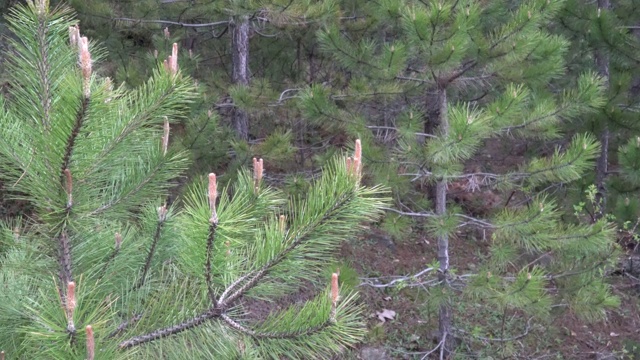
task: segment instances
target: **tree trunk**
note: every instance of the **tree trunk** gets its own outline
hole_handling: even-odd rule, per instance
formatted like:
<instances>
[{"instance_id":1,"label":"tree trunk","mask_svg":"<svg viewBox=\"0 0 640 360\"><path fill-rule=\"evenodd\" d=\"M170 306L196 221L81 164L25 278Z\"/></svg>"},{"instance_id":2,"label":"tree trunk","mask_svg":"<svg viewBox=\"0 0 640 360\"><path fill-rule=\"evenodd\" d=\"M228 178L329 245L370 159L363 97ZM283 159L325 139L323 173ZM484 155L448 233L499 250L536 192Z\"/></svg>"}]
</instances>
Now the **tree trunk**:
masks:
<instances>
[{"instance_id":1,"label":"tree trunk","mask_svg":"<svg viewBox=\"0 0 640 360\"><path fill-rule=\"evenodd\" d=\"M441 346L440 353L446 357L450 354L453 337L451 333L451 308L448 300L446 299L440 304L439 313L439 329L441 340L440 339ZM448 249L449 245L447 233L438 237L437 242L438 247L437 251L437 255L439 263L438 277L442 287L448 287L449 254ZM440 88L438 91L438 104L439 112L438 119L441 136L446 136L449 132L449 127L447 111L448 109L446 88ZM446 213L447 189L447 179L439 179L436 183L436 214L443 217Z\"/></svg>"},{"instance_id":2,"label":"tree trunk","mask_svg":"<svg viewBox=\"0 0 640 360\"><path fill-rule=\"evenodd\" d=\"M231 35L232 67L233 65L232 80L233 84L240 85L249 85L249 70L248 66L249 54L249 39L250 25L248 16L242 16L233 20L230 25ZM244 140L248 140L249 130L249 118L248 113L244 110L236 107L233 111L232 116L232 125L239 139Z\"/></svg>"},{"instance_id":3,"label":"tree trunk","mask_svg":"<svg viewBox=\"0 0 640 360\"><path fill-rule=\"evenodd\" d=\"M597 190L595 200L594 218L597 220L603 217L606 211L607 196L605 184L608 168L608 150L610 134L608 126L607 112L605 108L603 120L605 123L601 134L600 135L601 151L596 164L595 184ZM609 56L605 50L597 49L595 55L596 66L600 75L606 80L606 88L609 89L610 76L609 65ZM606 11L610 9L610 0L597 0L598 8Z\"/></svg>"}]
</instances>

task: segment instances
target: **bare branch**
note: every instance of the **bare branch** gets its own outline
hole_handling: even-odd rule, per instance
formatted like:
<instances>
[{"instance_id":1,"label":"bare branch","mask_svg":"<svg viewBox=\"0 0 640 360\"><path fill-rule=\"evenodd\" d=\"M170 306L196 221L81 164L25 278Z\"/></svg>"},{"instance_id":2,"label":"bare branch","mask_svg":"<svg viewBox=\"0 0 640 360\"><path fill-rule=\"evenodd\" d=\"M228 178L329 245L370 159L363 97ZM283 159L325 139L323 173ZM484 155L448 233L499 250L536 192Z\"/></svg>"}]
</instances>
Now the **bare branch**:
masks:
<instances>
[{"instance_id":1,"label":"bare branch","mask_svg":"<svg viewBox=\"0 0 640 360\"><path fill-rule=\"evenodd\" d=\"M398 283L403 282L407 282L415 279L436 269L430 267L425 269L424 269L417 273L416 274L398 277L395 279L387 283L378 283L380 278L359 278L364 282L361 282L359 286L369 286L377 288L384 288L393 286ZM414 284L410 284L407 286L414 286Z\"/></svg>"},{"instance_id":2,"label":"bare branch","mask_svg":"<svg viewBox=\"0 0 640 360\"><path fill-rule=\"evenodd\" d=\"M398 131L398 128L389 126L366 126L367 128L372 129L382 129ZM437 138L437 136L430 134L418 132L416 132L413 134L420 136L422 136L432 138Z\"/></svg>"},{"instance_id":3,"label":"bare branch","mask_svg":"<svg viewBox=\"0 0 640 360\"><path fill-rule=\"evenodd\" d=\"M420 217L429 218L435 217L439 216L432 212L406 212L391 208L385 207L381 208L384 210L393 212L401 215L405 215L415 217Z\"/></svg>"},{"instance_id":4,"label":"bare branch","mask_svg":"<svg viewBox=\"0 0 640 360\"><path fill-rule=\"evenodd\" d=\"M270 38L275 38L279 35L277 34L266 34L259 31L258 31L254 26L253 31L263 37Z\"/></svg>"},{"instance_id":5,"label":"bare branch","mask_svg":"<svg viewBox=\"0 0 640 360\"><path fill-rule=\"evenodd\" d=\"M183 27L195 27L193 28L202 27L213 27L225 25L223 26L229 25L229 21L221 21L209 23L196 24L190 23L185 23L172 21L162 20L151 20L128 18L122 17L118 17L111 20L128 22L147 23L154 23L171 25L175 25Z\"/></svg>"},{"instance_id":6,"label":"bare branch","mask_svg":"<svg viewBox=\"0 0 640 360\"><path fill-rule=\"evenodd\" d=\"M278 103L282 102L283 100L287 100L293 98L298 98L295 96L285 97L283 96L289 92L297 91L301 91L303 89L299 88L293 88L291 89L285 89L280 95L278 101Z\"/></svg>"}]
</instances>

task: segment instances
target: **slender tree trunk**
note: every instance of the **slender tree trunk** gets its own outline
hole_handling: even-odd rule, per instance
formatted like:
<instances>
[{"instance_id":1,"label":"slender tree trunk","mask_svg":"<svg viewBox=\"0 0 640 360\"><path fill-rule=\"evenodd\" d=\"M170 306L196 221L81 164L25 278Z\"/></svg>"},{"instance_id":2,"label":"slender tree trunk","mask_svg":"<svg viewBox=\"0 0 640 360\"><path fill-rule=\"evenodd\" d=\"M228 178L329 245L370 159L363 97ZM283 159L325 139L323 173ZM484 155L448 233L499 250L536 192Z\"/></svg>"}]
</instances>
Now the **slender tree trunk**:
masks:
<instances>
[{"instance_id":1,"label":"slender tree trunk","mask_svg":"<svg viewBox=\"0 0 640 360\"><path fill-rule=\"evenodd\" d=\"M451 332L452 321L451 316L451 308L449 302L445 299L441 304L439 310L439 330L442 344L441 352L446 358L451 351L451 346L453 338ZM437 251L437 255L439 263L438 278L441 282L441 286L448 287L449 253L449 241L447 233L438 237L437 242L438 247ZM446 88L440 88L438 91L438 104L439 112L438 119L440 131L442 136L446 136L449 132L447 95ZM447 189L447 179L439 179L436 183L436 214L441 216L446 213Z\"/></svg>"},{"instance_id":2,"label":"slender tree trunk","mask_svg":"<svg viewBox=\"0 0 640 360\"><path fill-rule=\"evenodd\" d=\"M604 124L603 129L600 135L601 151L596 164L596 175L595 179L597 191L595 197L596 203L596 207L594 212L596 220L603 217L606 210L607 196L605 184L608 168L608 150L610 134L608 126L608 121L605 109L605 115L603 118ZM600 75L606 80L606 88L609 89L610 76L609 65L609 57L606 51L598 49L595 54L595 58L596 66ZM598 8L607 11L610 7L610 0L597 0Z\"/></svg>"},{"instance_id":3,"label":"slender tree trunk","mask_svg":"<svg viewBox=\"0 0 640 360\"><path fill-rule=\"evenodd\" d=\"M316 81L316 77L317 65L315 61L315 45L311 43L310 48L308 55L309 66L307 82L310 86L312 84Z\"/></svg>"},{"instance_id":4,"label":"slender tree trunk","mask_svg":"<svg viewBox=\"0 0 640 360\"><path fill-rule=\"evenodd\" d=\"M296 136L296 140L298 149L297 157L298 155L298 169L304 168L305 162L305 156L306 146L305 142L306 126L306 120L293 118L293 125ZM298 82L304 81L305 77L303 61L304 51L303 40L301 36L297 40L296 54L297 72L295 75L297 83Z\"/></svg>"},{"instance_id":5,"label":"slender tree trunk","mask_svg":"<svg viewBox=\"0 0 640 360\"><path fill-rule=\"evenodd\" d=\"M231 37L232 65L233 69L232 76L232 82L237 85L249 85L249 70L248 66L249 54L249 39L250 25L248 16L242 16L235 19L230 23ZM246 111L235 107L232 116L232 125L239 139L248 140L249 130L249 117Z\"/></svg>"}]
</instances>

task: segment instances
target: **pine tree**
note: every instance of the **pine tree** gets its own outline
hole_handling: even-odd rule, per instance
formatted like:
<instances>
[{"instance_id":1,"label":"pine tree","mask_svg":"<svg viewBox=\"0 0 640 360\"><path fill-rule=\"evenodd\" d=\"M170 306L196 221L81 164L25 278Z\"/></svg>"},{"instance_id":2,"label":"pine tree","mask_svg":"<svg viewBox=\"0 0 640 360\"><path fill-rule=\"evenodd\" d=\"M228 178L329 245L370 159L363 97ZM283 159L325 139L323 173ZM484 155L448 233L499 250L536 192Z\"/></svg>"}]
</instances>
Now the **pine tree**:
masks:
<instances>
[{"instance_id":1,"label":"pine tree","mask_svg":"<svg viewBox=\"0 0 640 360\"><path fill-rule=\"evenodd\" d=\"M101 5L93 6L96 2L77 1L71 3L92 22L100 22L103 26L95 26L110 42L119 37L101 28L114 26L127 36L132 36L137 39L133 44L125 38L118 41L131 46L138 42L144 47L151 45L153 37L163 31L171 34L172 38L179 39L194 54L199 57L199 69L196 76L202 83L208 85L207 93L221 98L218 110L229 118L229 123L237 138L244 141L254 138L263 136L260 120L277 118L281 114L276 114L266 105L279 105L281 91L296 88L291 85L303 79L303 45L306 38L311 38L316 25L338 16L338 4L334 1L313 1L305 0L287 1L276 0L272 1L218 1L166 2L146 1L114 6ZM120 65L125 69L122 79L134 77L136 72L144 72L145 64L137 59ZM126 49L132 52L140 50Z\"/></svg>"},{"instance_id":2,"label":"pine tree","mask_svg":"<svg viewBox=\"0 0 640 360\"><path fill-rule=\"evenodd\" d=\"M369 152L364 155L369 161L381 164L373 175L394 187L401 183L397 213L427 219L423 226L437 239L437 262L420 274L432 273L438 286L430 292L430 304L438 311L440 336L437 347L441 357L453 352L460 329L455 330L453 306L461 291L468 301L501 311L504 317L515 312L542 319L550 313L553 303L566 304L571 310L589 320L601 319L618 301L605 284L600 270L613 260L615 233L613 226L603 218L586 224L562 221L562 208L549 190L580 180L593 165L601 147L592 134L576 134L569 140L563 140L562 125L579 120L604 105L604 78L588 72L569 80L563 79L569 41L546 30L563 7L562 1L534 0L517 3L468 1L454 2L389 0L370 5L365 11L379 21L369 32L349 32L336 26L327 28L318 35L323 48L350 77L332 87L311 87L300 101L306 116L318 122L342 120L341 126L349 133L364 136ZM481 227L490 234L491 245L479 272L459 277L451 267L449 240L463 227ZM486 145L498 141L510 152L514 143L556 142L556 149L549 155L531 157L514 168L494 173L481 168L472 172L469 164L478 162L476 155ZM456 192L479 194L482 213L494 215L484 219L453 203ZM497 201L502 211L491 211L494 190L510 193L513 204L506 197ZM423 182L433 188L433 195L413 191L412 182ZM382 103L387 104L383 116L369 116L371 109ZM390 161L384 146L394 146L394 155ZM558 287L553 297L545 290L551 286ZM540 260L546 256L550 264L542 266ZM487 329L490 333L502 335L498 329Z\"/></svg>"},{"instance_id":3,"label":"pine tree","mask_svg":"<svg viewBox=\"0 0 640 360\"><path fill-rule=\"evenodd\" d=\"M603 1L583 6L571 1L567 3L560 19L561 29L572 41L569 69L577 71L587 68L598 72L606 81L607 88L605 105L586 122L585 127L598 134L603 145L599 156L593 182L589 177L583 184L584 189L592 183L596 184L596 207L590 211L592 218L598 218L608 214L614 215L619 224L630 229L637 221L639 204L636 194L639 183L635 174L638 168L637 162L639 145L637 139L639 128L637 124L637 110L640 99L638 89L639 80L638 65L640 61L640 40L633 30L639 21L634 1Z\"/></svg>"},{"instance_id":4,"label":"pine tree","mask_svg":"<svg viewBox=\"0 0 640 360\"><path fill-rule=\"evenodd\" d=\"M9 19L13 33L10 65L12 87L0 106L0 175L15 196L32 204L33 212L28 218L7 220L0 227L0 350L10 358L111 359L136 357L149 358L328 358L363 338L363 325L355 294L341 286L338 271L328 279L320 275L335 253L337 243L357 232L363 222L376 219L384 203L381 188L361 186L362 148L357 140L354 158L333 160L306 195L288 201L276 190L263 183L264 161L255 159L252 173L242 169L234 185L219 190L215 173L191 185L183 201L167 205L167 193L187 167L187 155L175 148L169 138L173 122L183 117L195 95L192 80L179 71L177 45L172 46L172 55L137 89L113 88L111 80L97 76L93 68L102 51L83 37L68 7L49 8L47 0L41 0L12 8ZM308 301L275 310L259 319L250 311L311 284L326 288Z\"/></svg>"}]
</instances>

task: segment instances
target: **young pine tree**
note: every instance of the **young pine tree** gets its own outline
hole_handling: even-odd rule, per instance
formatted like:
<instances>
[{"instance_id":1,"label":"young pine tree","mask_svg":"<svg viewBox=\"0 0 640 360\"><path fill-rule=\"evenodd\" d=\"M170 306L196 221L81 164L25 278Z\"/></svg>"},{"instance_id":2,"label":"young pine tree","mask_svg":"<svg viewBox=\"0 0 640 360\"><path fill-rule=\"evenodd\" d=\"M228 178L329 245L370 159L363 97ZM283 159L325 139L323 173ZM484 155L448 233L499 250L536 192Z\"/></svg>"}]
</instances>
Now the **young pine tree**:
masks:
<instances>
[{"instance_id":1,"label":"young pine tree","mask_svg":"<svg viewBox=\"0 0 640 360\"><path fill-rule=\"evenodd\" d=\"M136 89L114 88L110 80L97 76L93 70L99 50L82 36L67 7L49 8L47 0L40 0L13 8L9 16L12 32L10 63L12 88L0 101L0 176L15 197L28 202L34 208L28 218L6 220L0 227L0 349L7 358L51 359L184 358L327 358L362 339L361 309L355 302L355 294L340 288L337 272L329 279L319 275L334 253L338 243L356 232L362 222L375 219L384 203L380 198L381 189L361 186L361 148L357 142L354 158L334 160L304 198L283 200L279 192L262 184L263 161L254 160L253 174L242 170L234 186L218 190L216 174L192 185L181 208L166 205L167 191L187 167L186 154L170 147L171 123L182 116L194 95L193 81L178 71L176 45L170 57L145 84ZM275 309L261 318L253 314L254 309L298 290L302 286L324 285L325 290L298 304Z\"/></svg>"},{"instance_id":2,"label":"young pine tree","mask_svg":"<svg viewBox=\"0 0 640 360\"><path fill-rule=\"evenodd\" d=\"M640 20L634 1L615 1L602 0L592 3L579 5L574 1L568 1L560 19L561 29L572 41L569 69L580 71L586 68L598 72L606 81L607 90L606 94L607 100L603 107L591 116L585 127L599 135L602 146L594 176L586 178L583 188L595 183L596 189L596 207L590 210L592 218L599 218L606 214L613 214L620 225L636 229L640 205L637 195L639 182L638 171L639 167L640 143L637 138L640 128L637 123L637 113L640 102L640 74L638 64L640 60L640 39L637 25Z\"/></svg>"},{"instance_id":3,"label":"young pine tree","mask_svg":"<svg viewBox=\"0 0 640 360\"><path fill-rule=\"evenodd\" d=\"M238 139L246 141L252 138L265 136L259 120L283 117L282 114L274 114L274 108L265 106L279 101L280 91L296 89L292 84L302 78L304 55L303 48L305 40L315 30L313 26L326 20L340 17L338 4L335 0L319 1L302 0L238 1L166 1L160 2L147 0L126 4L116 1L84 1L72 1L72 5L85 17L98 25L94 27L116 48L127 48L126 51L133 52L152 45L153 34L159 34L164 30L173 37L181 40L185 47L202 60L197 71L200 82L209 86L212 93L222 97L220 109L228 118L230 126ZM127 57L125 61L118 60L123 78L136 77L135 72L144 72L144 63ZM121 34L113 36L112 29L114 20ZM153 53L153 48L144 50ZM113 45L115 38L119 43Z\"/></svg>"},{"instance_id":4,"label":"young pine tree","mask_svg":"<svg viewBox=\"0 0 640 360\"><path fill-rule=\"evenodd\" d=\"M455 2L386 0L370 5L367 9L378 25L366 33L345 34L344 28L332 27L318 33L321 45L350 76L337 90L323 87L310 88L302 97L301 104L309 118L319 122L346 119L342 125L349 132L364 134L365 142L394 147L393 160L383 151L371 151L364 156L381 163L378 177L401 183L422 181L432 186L433 192L411 193L412 186L405 186L404 200L398 200L399 213L427 219L424 226L436 239L437 262L430 268L436 288L430 292L429 303L436 308L440 333L436 348L442 357L452 352L462 331L455 324L455 306L461 293L474 306L499 312L503 318L518 313L527 324L527 318L545 319L556 302L591 320L604 318L606 309L617 304L599 272L610 259L614 245L614 228L603 218L587 224L565 223L561 217L562 213L549 191L581 179L593 165L601 147L592 134L579 134L569 137L561 133L562 125L574 122L603 105L603 79L591 73L572 78L570 87L558 89L558 81L564 75L568 41L563 37L551 34L547 29L562 8L562 1L546 0L484 2L480 1L459 1ZM456 253L451 251L450 240L464 227L480 227L490 234L490 247L478 272L460 277L455 274ZM488 164L478 155L485 147L502 148L505 153L513 152L515 144L546 143L557 145L549 155L529 156L510 168L502 164ZM481 199L486 190L488 196L479 213L493 215L484 219L453 203L455 193L477 193ZM503 327L483 330L495 337L507 338ZM495 203L492 188L509 194ZM370 110L383 103L388 105L378 113ZM556 297L545 290L553 286ZM548 259L549 264L542 266L542 259ZM489 171L495 165L500 171Z\"/></svg>"}]
</instances>

